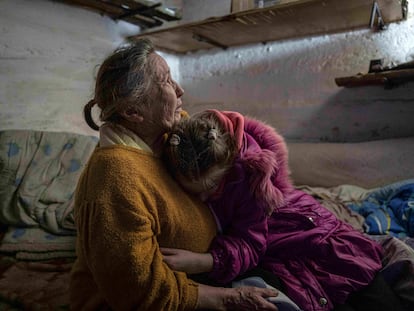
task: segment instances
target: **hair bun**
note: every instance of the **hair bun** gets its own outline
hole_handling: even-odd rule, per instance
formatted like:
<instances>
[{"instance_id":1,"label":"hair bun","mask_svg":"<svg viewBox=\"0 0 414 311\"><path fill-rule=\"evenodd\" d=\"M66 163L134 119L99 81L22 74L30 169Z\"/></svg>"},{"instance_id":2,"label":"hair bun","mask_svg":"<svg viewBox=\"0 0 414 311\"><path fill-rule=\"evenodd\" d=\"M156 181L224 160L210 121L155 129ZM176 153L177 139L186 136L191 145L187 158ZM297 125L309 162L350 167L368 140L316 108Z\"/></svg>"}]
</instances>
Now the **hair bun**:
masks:
<instances>
[{"instance_id":1,"label":"hair bun","mask_svg":"<svg viewBox=\"0 0 414 311\"><path fill-rule=\"evenodd\" d=\"M208 139L212 140L216 140L218 136L218 132L217 129L213 128L212 127L209 131L208 135Z\"/></svg>"},{"instance_id":2,"label":"hair bun","mask_svg":"<svg viewBox=\"0 0 414 311\"><path fill-rule=\"evenodd\" d=\"M176 134L172 134L169 140L170 145L177 146L180 144L180 136L179 136Z\"/></svg>"}]
</instances>

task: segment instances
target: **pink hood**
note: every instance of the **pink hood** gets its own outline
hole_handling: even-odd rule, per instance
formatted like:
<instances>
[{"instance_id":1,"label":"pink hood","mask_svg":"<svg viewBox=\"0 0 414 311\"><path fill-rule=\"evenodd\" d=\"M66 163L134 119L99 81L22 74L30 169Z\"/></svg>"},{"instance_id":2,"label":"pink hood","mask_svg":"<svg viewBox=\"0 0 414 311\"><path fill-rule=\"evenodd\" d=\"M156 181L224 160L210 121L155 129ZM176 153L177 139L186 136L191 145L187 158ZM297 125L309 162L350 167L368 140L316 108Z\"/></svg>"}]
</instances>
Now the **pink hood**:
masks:
<instances>
[{"instance_id":1,"label":"pink hood","mask_svg":"<svg viewBox=\"0 0 414 311\"><path fill-rule=\"evenodd\" d=\"M270 215L272 212L286 204L286 194L292 190L293 186L289 177L290 173L288 166L288 152L286 144L282 136L277 133L274 128L262 122L250 117L244 117L240 113L231 111L222 111L211 109L219 119L226 130L235 138L239 151L239 157L235 160L243 165L249 176L251 176L249 182L255 198L264 204L266 212Z\"/></svg>"},{"instance_id":2,"label":"pink hood","mask_svg":"<svg viewBox=\"0 0 414 311\"><path fill-rule=\"evenodd\" d=\"M293 190L293 185L290 178L290 171L288 165L288 150L285 142L282 136L277 133L274 128L262 122L250 117L245 117L245 121L244 128L245 132L244 143L240 153L240 160L245 169L252 172L251 176L250 184L256 198L264 203L266 207L266 211L270 214L287 203L286 195Z\"/></svg>"}]
</instances>

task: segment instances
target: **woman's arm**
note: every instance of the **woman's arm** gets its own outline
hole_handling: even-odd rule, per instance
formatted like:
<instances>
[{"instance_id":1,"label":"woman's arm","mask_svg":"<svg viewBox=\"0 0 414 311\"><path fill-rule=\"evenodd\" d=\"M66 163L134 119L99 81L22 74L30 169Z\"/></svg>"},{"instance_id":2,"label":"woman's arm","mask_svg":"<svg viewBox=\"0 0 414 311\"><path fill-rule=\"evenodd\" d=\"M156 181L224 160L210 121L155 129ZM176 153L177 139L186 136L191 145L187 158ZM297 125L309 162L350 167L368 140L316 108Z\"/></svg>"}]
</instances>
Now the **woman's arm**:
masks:
<instances>
[{"instance_id":1,"label":"woman's arm","mask_svg":"<svg viewBox=\"0 0 414 311\"><path fill-rule=\"evenodd\" d=\"M139 250L135 247L133 251L127 247L128 243L105 249L101 243L107 243L107 235L102 231L103 227L96 225L91 231L91 240L87 243L88 249L84 249L93 274L102 293L115 310L120 309L139 308L139 310L178 310L191 307L191 305L183 306L181 299L187 299L190 291L197 290L197 298L195 310L250 310L277 311L277 307L265 298L277 296L277 291L270 289L250 287L238 288L229 288L213 287L195 283L187 279L185 274L171 270L160 262L156 244L145 239L141 239L140 248L144 247L148 251L145 257L149 260L144 260L142 256L131 258L131 254ZM138 271L136 266L143 266L147 264L151 267L151 272ZM95 211L94 220L107 217ZM130 237L125 230L130 226L124 226L123 232L124 237ZM94 234L100 234L103 239L93 239ZM155 276L164 273L164 280L160 280ZM137 226L135 232L147 231ZM142 290L144 287L153 289L149 292ZM127 212L128 217L137 216ZM143 281L147 285L137 285ZM134 235L136 239L141 234ZM163 296L158 295L163 292Z\"/></svg>"},{"instance_id":2,"label":"woman's arm","mask_svg":"<svg viewBox=\"0 0 414 311\"><path fill-rule=\"evenodd\" d=\"M185 273L172 271L162 260L162 256L158 248L156 237L151 228L151 218L143 213L139 214L128 208L126 202L119 202L113 209L107 206L97 204L87 206L83 206L81 210L85 211L83 219L78 223L82 237L81 247L86 261L100 294L104 297L113 310L160 310L173 311L183 309L194 309L197 302L198 285L186 277Z\"/></svg>"},{"instance_id":3,"label":"woman's arm","mask_svg":"<svg viewBox=\"0 0 414 311\"><path fill-rule=\"evenodd\" d=\"M196 306L198 297L198 284L188 279L185 273L173 271L163 262L162 254L159 250L158 239L160 230L156 212L157 202L152 193L139 183L123 182L130 179L129 171L137 175L136 170L117 165L114 161L107 161L105 169L92 163L88 168L88 172L82 176L76 198L76 208L75 213L78 235L77 252L80 256L83 264L78 283L85 279L90 280L97 296L102 297L112 310L161 310L165 311L188 310L194 310Z\"/></svg>"},{"instance_id":4,"label":"woman's arm","mask_svg":"<svg viewBox=\"0 0 414 311\"><path fill-rule=\"evenodd\" d=\"M263 310L278 311L274 304L270 303L265 298L277 296L277 290L264 291L259 288L253 287L227 288L215 287L199 284L198 295L197 309L222 310ZM182 271L187 270L186 272L190 274L208 272L212 270L213 260L211 254L207 253L196 253L189 251L179 249L165 248L160 248L164 256L164 260L172 269Z\"/></svg>"}]
</instances>

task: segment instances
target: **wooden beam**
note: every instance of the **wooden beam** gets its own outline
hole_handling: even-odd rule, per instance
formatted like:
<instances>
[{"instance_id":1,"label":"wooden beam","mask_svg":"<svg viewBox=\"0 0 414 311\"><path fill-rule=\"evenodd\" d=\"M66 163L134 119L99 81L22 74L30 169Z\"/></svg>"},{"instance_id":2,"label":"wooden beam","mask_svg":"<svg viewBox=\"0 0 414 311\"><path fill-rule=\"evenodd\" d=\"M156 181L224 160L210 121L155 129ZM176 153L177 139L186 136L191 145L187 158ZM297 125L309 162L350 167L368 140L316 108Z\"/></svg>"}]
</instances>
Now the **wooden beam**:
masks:
<instances>
[{"instance_id":1,"label":"wooden beam","mask_svg":"<svg viewBox=\"0 0 414 311\"><path fill-rule=\"evenodd\" d=\"M106 15L115 20L123 20L139 26L144 29L160 26L164 23L161 19L169 21L178 19L158 11L155 7L162 4L160 3L149 6L143 4L132 0L114 0L110 1L94 0L62 0L59 2L62 2L78 6L97 12L102 15Z\"/></svg>"},{"instance_id":2,"label":"wooden beam","mask_svg":"<svg viewBox=\"0 0 414 311\"><path fill-rule=\"evenodd\" d=\"M345 77L340 77L335 79L335 81L338 86L349 87L347 88L355 87L375 85L381 85L387 88L391 88L397 85L410 81L414 81L414 69L402 69L398 70L391 70L373 73L361 74Z\"/></svg>"},{"instance_id":3,"label":"wooden beam","mask_svg":"<svg viewBox=\"0 0 414 311\"><path fill-rule=\"evenodd\" d=\"M149 37L159 49L177 53L181 53L220 46L236 46L260 42L265 42L340 32L370 27L370 22L373 0L299 0L286 2L270 7L240 12L216 18L210 18L202 21L185 24L179 24L173 27L162 27L143 32L128 39L132 40L142 37ZM403 9L401 0L377 0L382 13L382 19L387 23L403 20ZM214 38L215 44L194 40L194 35L206 38Z\"/></svg>"}]
</instances>

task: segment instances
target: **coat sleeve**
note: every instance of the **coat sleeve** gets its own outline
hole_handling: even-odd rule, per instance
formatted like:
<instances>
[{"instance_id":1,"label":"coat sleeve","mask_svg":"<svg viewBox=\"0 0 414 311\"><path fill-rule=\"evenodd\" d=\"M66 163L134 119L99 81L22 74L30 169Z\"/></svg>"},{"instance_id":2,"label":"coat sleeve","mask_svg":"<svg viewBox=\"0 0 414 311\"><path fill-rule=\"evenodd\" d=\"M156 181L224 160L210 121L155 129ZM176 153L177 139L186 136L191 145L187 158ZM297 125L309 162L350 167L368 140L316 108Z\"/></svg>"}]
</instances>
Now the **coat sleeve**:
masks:
<instances>
[{"instance_id":1,"label":"coat sleeve","mask_svg":"<svg viewBox=\"0 0 414 311\"><path fill-rule=\"evenodd\" d=\"M147 207L156 203L150 198L143 198L136 192L128 197L124 194L131 189L115 189L116 183L114 181L111 193L104 198L91 202L84 201L79 203L79 210L76 218L80 239L80 250L96 284L98 290L113 310L194 310L197 300L198 285L187 278L184 273L174 272L163 262L157 240L158 223L157 215ZM134 203L130 200L134 196Z\"/></svg>"},{"instance_id":2,"label":"coat sleeve","mask_svg":"<svg viewBox=\"0 0 414 311\"><path fill-rule=\"evenodd\" d=\"M235 200L230 200L234 211L231 216L231 223L225 228L223 228L223 233L216 236L211 245L210 252L213 257L213 270L210 272L209 277L220 284L226 284L245 272L257 266L266 249L266 243L268 231L267 216L265 210L247 189ZM222 208L230 208L224 199Z\"/></svg>"}]
</instances>

